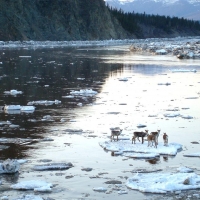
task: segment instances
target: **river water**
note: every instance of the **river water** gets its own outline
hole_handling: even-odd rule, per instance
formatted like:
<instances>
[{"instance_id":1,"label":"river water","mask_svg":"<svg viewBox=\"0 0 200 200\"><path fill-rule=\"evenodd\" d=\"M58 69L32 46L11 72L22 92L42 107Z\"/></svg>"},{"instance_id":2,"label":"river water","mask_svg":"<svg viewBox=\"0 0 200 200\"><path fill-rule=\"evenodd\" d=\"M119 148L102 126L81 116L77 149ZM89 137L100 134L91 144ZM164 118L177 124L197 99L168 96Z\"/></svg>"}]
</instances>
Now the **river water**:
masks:
<instances>
[{"instance_id":1,"label":"river water","mask_svg":"<svg viewBox=\"0 0 200 200\"><path fill-rule=\"evenodd\" d=\"M7 105L19 105L24 106L33 101L61 101L61 103L35 105L35 112L5 111L0 111L0 121L5 122L9 121L13 124L18 126L13 128L4 124L0 126L1 145L9 147L0 151L0 159L24 159L28 161L21 166L19 173L12 175L0 175L1 184L0 188L1 192L0 197L6 195L12 200L23 194L35 194L47 199L119 199L123 198L130 199L159 199L160 195L144 194L124 187L127 178L133 175L131 171L139 169L160 170L168 171L182 165L194 168L199 173L199 158L188 158L183 156L184 152L189 153L200 152L199 141L200 129L200 60L179 60L173 56L160 56L144 54L135 54L129 51L129 45L114 46L88 47L36 48L13 48L0 50L0 106ZM122 127L124 136L131 139L133 131L138 130L137 124L145 124L147 129L153 131L160 129L168 134L170 142L176 142L183 145L183 150L173 157L166 156L150 160L125 158L120 156L114 156L100 147L99 142L110 140L110 127ZM10 185L21 181L32 180L45 180L55 185L51 193L35 193L31 191L17 191L10 189ZM36 171L32 169L34 165L44 163L45 160L59 163L70 162L75 166L71 169L63 171ZM104 184L108 180L114 180L122 181L122 186L129 194L119 195L115 186ZM181 115L193 117L190 119L185 119L179 116L175 117L165 117L164 115L169 108L176 108ZM71 91L79 91L83 89L97 91L97 95L77 95L72 98ZM93 192L93 187L108 187L108 193ZM3 92L12 90L22 91L22 94L10 95ZM85 168L93 168L89 172L82 170ZM177 69L181 71L172 72ZM191 71L194 68L196 72Z\"/></svg>"}]
</instances>

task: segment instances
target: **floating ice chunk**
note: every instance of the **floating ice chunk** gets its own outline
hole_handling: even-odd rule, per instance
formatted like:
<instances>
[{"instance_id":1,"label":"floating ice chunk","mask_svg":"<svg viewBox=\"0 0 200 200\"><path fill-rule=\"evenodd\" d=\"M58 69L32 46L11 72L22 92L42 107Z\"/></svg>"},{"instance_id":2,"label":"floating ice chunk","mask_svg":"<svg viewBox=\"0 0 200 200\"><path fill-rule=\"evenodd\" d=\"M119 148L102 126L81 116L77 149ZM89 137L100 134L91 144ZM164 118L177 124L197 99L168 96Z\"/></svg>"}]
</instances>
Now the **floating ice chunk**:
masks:
<instances>
[{"instance_id":1,"label":"floating ice chunk","mask_svg":"<svg viewBox=\"0 0 200 200\"><path fill-rule=\"evenodd\" d=\"M177 117L181 115L178 113L167 113L163 115L166 117Z\"/></svg>"},{"instance_id":2,"label":"floating ice chunk","mask_svg":"<svg viewBox=\"0 0 200 200\"><path fill-rule=\"evenodd\" d=\"M192 52L190 52L186 55L190 58L193 58L194 57L194 53Z\"/></svg>"},{"instance_id":3,"label":"floating ice chunk","mask_svg":"<svg viewBox=\"0 0 200 200\"><path fill-rule=\"evenodd\" d=\"M140 173L138 174L137 174L133 177L128 179L127 183L126 181L126 186L129 188L143 192L156 193L164 193L184 190L199 189L200 187L200 176L194 173L174 173L176 174L168 173L158 173L144 174Z\"/></svg>"},{"instance_id":4,"label":"floating ice chunk","mask_svg":"<svg viewBox=\"0 0 200 200\"><path fill-rule=\"evenodd\" d=\"M12 123L9 121L0 121L0 125L10 125Z\"/></svg>"},{"instance_id":5,"label":"floating ice chunk","mask_svg":"<svg viewBox=\"0 0 200 200\"><path fill-rule=\"evenodd\" d=\"M65 170L70 168L73 167L72 163L68 162L70 163L50 163L42 165L35 165L33 168L33 169L38 171L51 170Z\"/></svg>"},{"instance_id":6,"label":"floating ice chunk","mask_svg":"<svg viewBox=\"0 0 200 200\"><path fill-rule=\"evenodd\" d=\"M68 95L66 96L62 96L62 98L72 98L76 97L72 95Z\"/></svg>"},{"instance_id":7,"label":"floating ice chunk","mask_svg":"<svg viewBox=\"0 0 200 200\"><path fill-rule=\"evenodd\" d=\"M9 200L8 196L3 196L2 195L1 200Z\"/></svg>"},{"instance_id":8,"label":"floating ice chunk","mask_svg":"<svg viewBox=\"0 0 200 200\"><path fill-rule=\"evenodd\" d=\"M51 192L52 191L51 187L47 186L42 186L44 187L34 188L34 192Z\"/></svg>"},{"instance_id":9,"label":"floating ice chunk","mask_svg":"<svg viewBox=\"0 0 200 200\"><path fill-rule=\"evenodd\" d=\"M35 110L35 106L21 106L21 111L24 112L34 112Z\"/></svg>"},{"instance_id":10,"label":"floating ice chunk","mask_svg":"<svg viewBox=\"0 0 200 200\"><path fill-rule=\"evenodd\" d=\"M180 116L184 119L193 119L193 117L189 115L182 115Z\"/></svg>"},{"instance_id":11,"label":"floating ice chunk","mask_svg":"<svg viewBox=\"0 0 200 200\"><path fill-rule=\"evenodd\" d=\"M124 190L120 190L119 192L118 190L118 194L122 195L123 194L128 194L128 192Z\"/></svg>"},{"instance_id":12,"label":"floating ice chunk","mask_svg":"<svg viewBox=\"0 0 200 200\"><path fill-rule=\"evenodd\" d=\"M14 90L6 91L5 90L4 94L15 95L24 93L22 91L18 91L13 89Z\"/></svg>"},{"instance_id":13,"label":"floating ice chunk","mask_svg":"<svg viewBox=\"0 0 200 200\"><path fill-rule=\"evenodd\" d=\"M128 78L124 77L125 78L120 78L117 80L122 81L128 81Z\"/></svg>"},{"instance_id":14,"label":"floating ice chunk","mask_svg":"<svg viewBox=\"0 0 200 200\"><path fill-rule=\"evenodd\" d=\"M8 128L19 128L19 125L12 124L8 126L10 127Z\"/></svg>"},{"instance_id":15,"label":"floating ice chunk","mask_svg":"<svg viewBox=\"0 0 200 200\"><path fill-rule=\"evenodd\" d=\"M21 58L30 58L32 56L18 56Z\"/></svg>"},{"instance_id":16,"label":"floating ice chunk","mask_svg":"<svg viewBox=\"0 0 200 200\"><path fill-rule=\"evenodd\" d=\"M42 200L44 199L37 195L22 195L22 196L16 199L13 200Z\"/></svg>"},{"instance_id":17,"label":"floating ice chunk","mask_svg":"<svg viewBox=\"0 0 200 200\"><path fill-rule=\"evenodd\" d=\"M160 154L156 153L123 153L123 156L133 158L137 158L144 159L153 158L160 157Z\"/></svg>"},{"instance_id":18,"label":"floating ice chunk","mask_svg":"<svg viewBox=\"0 0 200 200\"><path fill-rule=\"evenodd\" d=\"M1 163L0 164L0 174L5 173L10 173L8 174L15 173L18 171L19 171L20 165L18 161L14 159L13 160L9 159L6 160Z\"/></svg>"},{"instance_id":19,"label":"floating ice chunk","mask_svg":"<svg viewBox=\"0 0 200 200\"><path fill-rule=\"evenodd\" d=\"M85 80L85 78L77 78L77 80Z\"/></svg>"},{"instance_id":20,"label":"floating ice chunk","mask_svg":"<svg viewBox=\"0 0 200 200\"><path fill-rule=\"evenodd\" d=\"M79 91L74 91L74 90L69 93L73 95L90 96L93 96L97 94L97 92L92 90L93 89L82 89Z\"/></svg>"},{"instance_id":21,"label":"floating ice chunk","mask_svg":"<svg viewBox=\"0 0 200 200\"><path fill-rule=\"evenodd\" d=\"M164 49L159 49L161 50L156 50L156 54L161 55L166 55L167 53L168 52Z\"/></svg>"},{"instance_id":22,"label":"floating ice chunk","mask_svg":"<svg viewBox=\"0 0 200 200\"><path fill-rule=\"evenodd\" d=\"M189 168L185 167L181 167L177 168L177 172L178 171L181 173L188 173L193 172L193 170Z\"/></svg>"},{"instance_id":23,"label":"floating ice chunk","mask_svg":"<svg viewBox=\"0 0 200 200\"><path fill-rule=\"evenodd\" d=\"M200 152L195 153L185 154L182 156L189 157L200 157Z\"/></svg>"},{"instance_id":24,"label":"floating ice chunk","mask_svg":"<svg viewBox=\"0 0 200 200\"><path fill-rule=\"evenodd\" d=\"M59 100L55 100L54 103L57 104L61 104L61 101Z\"/></svg>"},{"instance_id":25,"label":"floating ice chunk","mask_svg":"<svg viewBox=\"0 0 200 200\"><path fill-rule=\"evenodd\" d=\"M165 83L158 83L158 85L167 85L167 86L172 84L168 82Z\"/></svg>"},{"instance_id":26,"label":"floating ice chunk","mask_svg":"<svg viewBox=\"0 0 200 200\"><path fill-rule=\"evenodd\" d=\"M23 164L27 162L27 160L23 159L19 159L16 161L20 164Z\"/></svg>"},{"instance_id":27,"label":"floating ice chunk","mask_svg":"<svg viewBox=\"0 0 200 200\"><path fill-rule=\"evenodd\" d=\"M137 124L137 128L143 128L147 126L144 124Z\"/></svg>"},{"instance_id":28,"label":"floating ice chunk","mask_svg":"<svg viewBox=\"0 0 200 200\"><path fill-rule=\"evenodd\" d=\"M108 190L106 188L102 187L97 187L92 189L95 191L100 192L106 192Z\"/></svg>"},{"instance_id":29,"label":"floating ice chunk","mask_svg":"<svg viewBox=\"0 0 200 200\"><path fill-rule=\"evenodd\" d=\"M174 69L170 71L173 72L195 72L196 74L197 70L195 69Z\"/></svg>"},{"instance_id":30,"label":"floating ice chunk","mask_svg":"<svg viewBox=\"0 0 200 200\"><path fill-rule=\"evenodd\" d=\"M47 188L45 189L49 188L49 190L51 189L52 185L51 183L48 183L44 181L36 180L31 180L29 181L23 181L16 184L12 185L11 186L12 189L21 190L36 190L34 189L38 190L37 189L39 190L41 188Z\"/></svg>"},{"instance_id":31,"label":"floating ice chunk","mask_svg":"<svg viewBox=\"0 0 200 200\"><path fill-rule=\"evenodd\" d=\"M20 110L21 108L21 106L19 105L5 105L4 108L4 110Z\"/></svg>"}]
</instances>

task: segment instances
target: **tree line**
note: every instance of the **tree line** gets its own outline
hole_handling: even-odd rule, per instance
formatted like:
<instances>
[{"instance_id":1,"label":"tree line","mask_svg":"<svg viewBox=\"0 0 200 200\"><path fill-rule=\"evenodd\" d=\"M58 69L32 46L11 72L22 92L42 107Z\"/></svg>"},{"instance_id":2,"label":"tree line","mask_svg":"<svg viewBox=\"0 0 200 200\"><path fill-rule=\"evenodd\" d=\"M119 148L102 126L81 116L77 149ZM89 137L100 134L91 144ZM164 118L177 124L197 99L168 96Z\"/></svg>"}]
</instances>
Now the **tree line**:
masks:
<instances>
[{"instance_id":1,"label":"tree line","mask_svg":"<svg viewBox=\"0 0 200 200\"><path fill-rule=\"evenodd\" d=\"M118 20L124 29L131 33L138 35L141 31L140 26L141 24L155 27L160 29L166 32L167 33L169 33L173 30L177 30L179 31L183 30L200 31L200 22L183 18L164 16L156 15L152 15L144 13L124 12L123 10L110 7L107 4L107 6L110 11Z\"/></svg>"}]
</instances>

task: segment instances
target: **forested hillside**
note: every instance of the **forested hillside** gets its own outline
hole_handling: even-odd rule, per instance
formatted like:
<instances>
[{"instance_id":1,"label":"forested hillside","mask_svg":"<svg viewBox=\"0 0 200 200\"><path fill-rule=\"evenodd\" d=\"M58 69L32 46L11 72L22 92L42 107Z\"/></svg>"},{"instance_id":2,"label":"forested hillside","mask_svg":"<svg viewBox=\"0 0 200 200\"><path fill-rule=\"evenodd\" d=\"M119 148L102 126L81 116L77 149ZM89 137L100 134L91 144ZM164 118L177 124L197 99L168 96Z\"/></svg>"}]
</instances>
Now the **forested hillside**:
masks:
<instances>
[{"instance_id":1,"label":"forested hillside","mask_svg":"<svg viewBox=\"0 0 200 200\"><path fill-rule=\"evenodd\" d=\"M130 13L124 13L115 9L112 9L105 5L104 0L26 0L0 0L0 41L31 40L54 40L61 41L65 40L69 41L76 40L96 40L119 39L147 38L150 37L164 37L187 36L200 35L200 31L199 24L196 22L182 19L142 14Z\"/></svg>"},{"instance_id":2,"label":"forested hillside","mask_svg":"<svg viewBox=\"0 0 200 200\"><path fill-rule=\"evenodd\" d=\"M110 13L103 0L33 0L0 0L0 40L6 41L7 40L91 40L116 39L122 39L127 37L127 33L121 26L115 18L110 15Z\"/></svg>"},{"instance_id":3,"label":"forested hillside","mask_svg":"<svg viewBox=\"0 0 200 200\"><path fill-rule=\"evenodd\" d=\"M157 37L178 36L186 36L190 35L191 36L200 34L200 25L199 21L195 21L187 19L182 18L165 16L153 15L148 15L144 13L142 14L132 12L132 13L119 10L115 8L109 8L110 12L112 13L114 17L116 17L124 29L135 35L140 38L151 37Z\"/></svg>"}]
</instances>

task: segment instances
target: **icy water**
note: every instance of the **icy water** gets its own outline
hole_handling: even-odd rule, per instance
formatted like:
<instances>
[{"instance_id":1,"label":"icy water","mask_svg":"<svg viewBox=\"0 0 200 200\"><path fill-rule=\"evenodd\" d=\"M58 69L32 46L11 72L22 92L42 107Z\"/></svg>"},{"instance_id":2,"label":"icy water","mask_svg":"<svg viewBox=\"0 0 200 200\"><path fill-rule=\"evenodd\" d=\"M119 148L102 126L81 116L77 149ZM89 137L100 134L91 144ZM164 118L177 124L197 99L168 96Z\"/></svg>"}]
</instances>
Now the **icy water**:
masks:
<instances>
[{"instance_id":1,"label":"icy water","mask_svg":"<svg viewBox=\"0 0 200 200\"><path fill-rule=\"evenodd\" d=\"M15 199L23 194L34 194L47 199L96 199L161 199L163 195L146 194L126 188L125 184L128 177L132 176L134 171L141 169L171 171L181 166L191 167L196 173L200 173L200 163L199 158L193 158L183 157L184 153L195 153L200 152L200 60L179 60L173 56L158 56L134 54L129 51L129 45L124 46L96 47L40 48L36 49L26 48L0 50L0 106L7 105L19 105L24 106L31 102L44 100L47 102L54 101L53 104L35 105L35 112L1 111L0 116L0 137L1 145L7 146L0 151L0 159L24 159L28 161L21 166L19 173L12 175L0 175L1 184L0 186L1 196L6 195L11 199ZM152 132L160 128L162 134L166 132L169 136L169 142L175 142L183 145L183 150L175 156L162 156L158 159L145 160L141 159L135 159L119 156L112 156L111 152L104 150L98 143L110 140L110 127L119 127L123 129L122 136L131 139L134 131L147 129ZM10 185L25 180L44 180L54 185L51 193L39 193L31 191L17 191L10 189ZM74 167L61 171L33 171L33 165L47 164L49 160L55 163L71 162ZM78 95L72 96L71 91L79 91L83 89L97 91L97 95ZM119 187L113 184L105 184L109 180L115 180L123 182L119 190L125 190L128 194L118 195ZM13 90L22 91L22 94L10 95L3 92ZM106 193L92 191L97 187L108 188ZM137 128L137 124L145 124L146 128ZM12 127L5 123L8 121L17 126ZM84 168L92 168L92 171L85 171ZM158 141L162 143L162 135ZM191 119L183 118L190 115ZM62 102L57 104L55 99ZM196 69L196 73L189 70ZM181 71L172 72L177 69ZM170 113L170 117L165 116Z\"/></svg>"}]
</instances>

